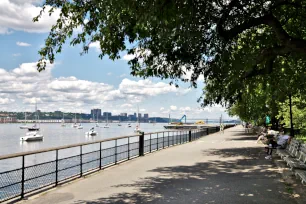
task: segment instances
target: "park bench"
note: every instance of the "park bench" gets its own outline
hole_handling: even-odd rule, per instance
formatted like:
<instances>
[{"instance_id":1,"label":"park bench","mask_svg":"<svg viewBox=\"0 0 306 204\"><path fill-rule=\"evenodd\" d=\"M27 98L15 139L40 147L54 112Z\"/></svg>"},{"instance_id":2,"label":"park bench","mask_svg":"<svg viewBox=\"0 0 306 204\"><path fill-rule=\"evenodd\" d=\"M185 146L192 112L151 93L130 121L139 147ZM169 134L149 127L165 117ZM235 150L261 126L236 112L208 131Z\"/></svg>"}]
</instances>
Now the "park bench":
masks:
<instances>
[{"instance_id":1,"label":"park bench","mask_svg":"<svg viewBox=\"0 0 306 204\"><path fill-rule=\"evenodd\" d=\"M305 162L306 156L306 152L305 148L297 147L299 148L294 148L294 150L292 152L292 157L290 156L284 157L284 160L291 169L292 170L300 169L301 170L306 170L306 166Z\"/></svg>"},{"instance_id":2,"label":"park bench","mask_svg":"<svg viewBox=\"0 0 306 204\"><path fill-rule=\"evenodd\" d=\"M290 143L287 145L285 149L277 149L277 152L276 152L281 158L290 157L294 157L296 152L298 151L300 144L297 140L293 139L292 139Z\"/></svg>"},{"instance_id":3,"label":"park bench","mask_svg":"<svg viewBox=\"0 0 306 204\"><path fill-rule=\"evenodd\" d=\"M277 149L277 153L286 163L294 173L296 177L300 179L302 183L302 184L306 184L306 144L301 145L299 141L292 139L290 143L286 147L286 149Z\"/></svg>"},{"instance_id":4,"label":"park bench","mask_svg":"<svg viewBox=\"0 0 306 204\"><path fill-rule=\"evenodd\" d=\"M302 182L302 184L306 184L306 170L304 169L295 169L295 173L296 177L300 178ZM305 166L306 162L306 146L305 144L301 145L300 151L300 153L301 151L299 159L301 163L302 162Z\"/></svg>"}]
</instances>

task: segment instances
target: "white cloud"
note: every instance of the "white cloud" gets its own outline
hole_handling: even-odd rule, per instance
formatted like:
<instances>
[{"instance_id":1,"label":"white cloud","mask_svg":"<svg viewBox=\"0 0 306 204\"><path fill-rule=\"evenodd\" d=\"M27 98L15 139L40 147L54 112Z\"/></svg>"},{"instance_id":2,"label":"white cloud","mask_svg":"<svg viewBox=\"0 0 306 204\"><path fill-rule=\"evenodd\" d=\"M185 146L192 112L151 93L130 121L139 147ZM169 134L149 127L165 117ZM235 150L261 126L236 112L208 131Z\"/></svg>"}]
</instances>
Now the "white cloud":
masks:
<instances>
[{"instance_id":1,"label":"white cloud","mask_svg":"<svg viewBox=\"0 0 306 204\"><path fill-rule=\"evenodd\" d=\"M3 105L13 103L15 100L14 99L4 98L0 98L0 105Z\"/></svg>"},{"instance_id":2,"label":"white cloud","mask_svg":"<svg viewBox=\"0 0 306 204\"><path fill-rule=\"evenodd\" d=\"M171 104L170 109L173 111L177 110L177 106L172 105Z\"/></svg>"},{"instance_id":3,"label":"white cloud","mask_svg":"<svg viewBox=\"0 0 306 204\"><path fill-rule=\"evenodd\" d=\"M129 108L134 106L131 104L129 104L125 103L127 104L123 104L119 107L125 108Z\"/></svg>"},{"instance_id":4,"label":"white cloud","mask_svg":"<svg viewBox=\"0 0 306 204\"><path fill-rule=\"evenodd\" d=\"M91 43L89 45L90 48L95 48L96 52L100 52L101 51L100 46L100 42L98 41Z\"/></svg>"},{"instance_id":5,"label":"white cloud","mask_svg":"<svg viewBox=\"0 0 306 204\"><path fill-rule=\"evenodd\" d=\"M92 91L97 93L107 91L112 89L112 86L103 83L99 83L83 80L78 80L77 78L73 77L62 77L52 81L48 84L48 88L55 91L66 92L88 93L92 92Z\"/></svg>"},{"instance_id":6,"label":"white cloud","mask_svg":"<svg viewBox=\"0 0 306 204\"><path fill-rule=\"evenodd\" d=\"M31 44L23 42L18 42L20 41L16 42L17 45L22 47L26 47L31 46Z\"/></svg>"},{"instance_id":7,"label":"white cloud","mask_svg":"<svg viewBox=\"0 0 306 204\"><path fill-rule=\"evenodd\" d=\"M33 18L38 15L42 8L37 5L43 1L40 0L0 0L0 34L11 34L12 30L23 31L33 33L42 33L49 32L52 25L55 24L59 16L60 10L56 9L54 13L50 17L48 13L49 12L44 12L39 22L33 22ZM46 11L47 11L51 8L48 6L46 6Z\"/></svg>"},{"instance_id":8,"label":"white cloud","mask_svg":"<svg viewBox=\"0 0 306 204\"><path fill-rule=\"evenodd\" d=\"M166 108L162 107L161 106L160 111L162 111Z\"/></svg>"},{"instance_id":9,"label":"white cloud","mask_svg":"<svg viewBox=\"0 0 306 204\"><path fill-rule=\"evenodd\" d=\"M106 74L109 76L111 76L113 74L110 72Z\"/></svg>"},{"instance_id":10,"label":"white cloud","mask_svg":"<svg viewBox=\"0 0 306 204\"><path fill-rule=\"evenodd\" d=\"M129 61L135 58L135 55L130 54L126 54L123 56L123 60Z\"/></svg>"},{"instance_id":11,"label":"white cloud","mask_svg":"<svg viewBox=\"0 0 306 204\"><path fill-rule=\"evenodd\" d=\"M121 78L122 78L126 76L126 74L122 74L118 77Z\"/></svg>"},{"instance_id":12,"label":"white cloud","mask_svg":"<svg viewBox=\"0 0 306 204\"><path fill-rule=\"evenodd\" d=\"M15 57L21 56L21 54L19 53L15 53L11 55Z\"/></svg>"},{"instance_id":13,"label":"white cloud","mask_svg":"<svg viewBox=\"0 0 306 204\"><path fill-rule=\"evenodd\" d=\"M181 107L179 110L183 112L187 112L191 111L191 108L188 106L184 107Z\"/></svg>"},{"instance_id":14,"label":"white cloud","mask_svg":"<svg viewBox=\"0 0 306 204\"><path fill-rule=\"evenodd\" d=\"M168 84L162 82L154 83L150 80L146 79L145 80L133 81L126 78L124 79L123 79L119 86L119 89L122 93L127 94L137 95L150 96L154 96L162 94L173 93L182 93L186 91L186 90L181 88L177 88L173 85L171 86Z\"/></svg>"}]
</instances>

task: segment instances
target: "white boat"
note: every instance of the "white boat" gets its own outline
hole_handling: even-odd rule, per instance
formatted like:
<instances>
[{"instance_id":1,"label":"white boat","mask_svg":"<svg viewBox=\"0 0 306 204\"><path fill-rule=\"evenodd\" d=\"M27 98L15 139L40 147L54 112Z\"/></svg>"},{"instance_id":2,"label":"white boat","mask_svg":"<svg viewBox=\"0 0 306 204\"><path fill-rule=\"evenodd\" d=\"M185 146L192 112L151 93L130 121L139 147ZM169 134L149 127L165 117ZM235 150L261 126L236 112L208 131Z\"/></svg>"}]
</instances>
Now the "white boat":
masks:
<instances>
[{"instance_id":1,"label":"white boat","mask_svg":"<svg viewBox=\"0 0 306 204\"><path fill-rule=\"evenodd\" d=\"M98 118L98 114L97 114L96 127L100 127L99 124Z\"/></svg>"},{"instance_id":2,"label":"white boat","mask_svg":"<svg viewBox=\"0 0 306 204\"><path fill-rule=\"evenodd\" d=\"M135 133L141 133L142 132L139 126L137 124L134 130Z\"/></svg>"},{"instance_id":3,"label":"white boat","mask_svg":"<svg viewBox=\"0 0 306 204\"><path fill-rule=\"evenodd\" d=\"M83 128L82 124L79 124L77 128L78 129L83 129Z\"/></svg>"},{"instance_id":4,"label":"white boat","mask_svg":"<svg viewBox=\"0 0 306 204\"><path fill-rule=\"evenodd\" d=\"M40 128L38 127L36 123L32 126L34 127L28 127L28 131L25 136L21 137L20 138L21 141L36 141L43 140L43 135L39 132ZM34 121L39 121L39 117L37 113L37 105L36 103L35 110L36 120Z\"/></svg>"},{"instance_id":5,"label":"white boat","mask_svg":"<svg viewBox=\"0 0 306 204\"><path fill-rule=\"evenodd\" d=\"M64 114L63 112L63 117L61 121L61 126L64 127L66 126L64 118Z\"/></svg>"},{"instance_id":6,"label":"white boat","mask_svg":"<svg viewBox=\"0 0 306 204\"><path fill-rule=\"evenodd\" d=\"M137 124L134 130L135 133L141 133L142 132L140 128L139 117L139 106L136 107L138 107L137 112Z\"/></svg>"},{"instance_id":7,"label":"white boat","mask_svg":"<svg viewBox=\"0 0 306 204\"><path fill-rule=\"evenodd\" d=\"M126 126L128 127L132 127L130 123Z\"/></svg>"},{"instance_id":8,"label":"white boat","mask_svg":"<svg viewBox=\"0 0 306 204\"><path fill-rule=\"evenodd\" d=\"M41 132L37 131L29 131L31 132L27 132L26 135L20 138L21 141L38 141L43 140L43 135L39 133Z\"/></svg>"},{"instance_id":9,"label":"white boat","mask_svg":"<svg viewBox=\"0 0 306 204\"><path fill-rule=\"evenodd\" d=\"M118 126L123 126L121 125L120 114L119 116L119 121Z\"/></svg>"},{"instance_id":10,"label":"white boat","mask_svg":"<svg viewBox=\"0 0 306 204\"><path fill-rule=\"evenodd\" d=\"M26 125L22 125L21 127L20 125L20 129L26 129L30 128Z\"/></svg>"},{"instance_id":11,"label":"white boat","mask_svg":"<svg viewBox=\"0 0 306 204\"><path fill-rule=\"evenodd\" d=\"M108 112L107 114L107 121L103 128L110 128L108 122Z\"/></svg>"},{"instance_id":12,"label":"white boat","mask_svg":"<svg viewBox=\"0 0 306 204\"><path fill-rule=\"evenodd\" d=\"M71 126L74 128L80 127L76 124L76 113L74 113L74 124Z\"/></svg>"},{"instance_id":13,"label":"white boat","mask_svg":"<svg viewBox=\"0 0 306 204\"><path fill-rule=\"evenodd\" d=\"M41 129L35 124L31 127L26 128L29 130L27 131L38 131Z\"/></svg>"},{"instance_id":14,"label":"white boat","mask_svg":"<svg viewBox=\"0 0 306 204\"><path fill-rule=\"evenodd\" d=\"M92 128L87 132L85 134L88 136L96 136L97 134L97 133L94 129L94 127Z\"/></svg>"},{"instance_id":15,"label":"white boat","mask_svg":"<svg viewBox=\"0 0 306 204\"><path fill-rule=\"evenodd\" d=\"M21 127L20 125L20 129L28 129L28 126L26 124L26 112L24 113L25 117L25 122Z\"/></svg>"}]
</instances>

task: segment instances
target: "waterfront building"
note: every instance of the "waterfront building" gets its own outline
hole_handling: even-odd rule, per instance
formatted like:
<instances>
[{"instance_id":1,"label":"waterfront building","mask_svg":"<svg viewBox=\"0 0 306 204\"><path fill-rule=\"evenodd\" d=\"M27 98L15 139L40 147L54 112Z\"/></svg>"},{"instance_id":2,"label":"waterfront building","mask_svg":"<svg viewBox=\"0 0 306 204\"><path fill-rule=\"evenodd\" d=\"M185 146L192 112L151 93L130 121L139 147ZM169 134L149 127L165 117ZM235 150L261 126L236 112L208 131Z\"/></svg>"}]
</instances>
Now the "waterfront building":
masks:
<instances>
[{"instance_id":1,"label":"waterfront building","mask_svg":"<svg viewBox=\"0 0 306 204\"><path fill-rule=\"evenodd\" d=\"M91 116L97 118L97 117L101 117L102 116L101 112L102 114L101 109L91 109Z\"/></svg>"}]
</instances>

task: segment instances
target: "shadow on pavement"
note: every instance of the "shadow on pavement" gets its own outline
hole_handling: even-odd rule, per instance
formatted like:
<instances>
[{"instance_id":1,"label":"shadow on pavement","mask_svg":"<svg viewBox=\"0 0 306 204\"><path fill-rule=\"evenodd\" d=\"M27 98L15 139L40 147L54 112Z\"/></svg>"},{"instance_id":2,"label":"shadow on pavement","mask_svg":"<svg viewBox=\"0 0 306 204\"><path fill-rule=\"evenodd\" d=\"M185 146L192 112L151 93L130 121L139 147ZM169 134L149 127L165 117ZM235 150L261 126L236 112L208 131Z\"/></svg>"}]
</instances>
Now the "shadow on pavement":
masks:
<instances>
[{"instance_id":1,"label":"shadow on pavement","mask_svg":"<svg viewBox=\"0 0 306 204\"><path fill-rule=\"evenodd\" d=\"M75 203L99 204L128 203L180 203L184 204L195 203L222 203L226 204L233 203L237 204L242 203L263 203L276 204L285 203L287 204L295 202L286 191L285 186L279 183L279 175L271 162L263 159L259 159L262 148L237 148L233 149L215 149L203 152L203 156L213 157L218 155L219 158L189 166L176 166L157 168L150 171L158 173L159 177L149 177L143 178L131 184L125 184L112 187L117 188L126 193L116 193L108 197L103 197L103 192L101 192L101 198L94 200L81 200Z\"/></svg>"}]
</instances>

